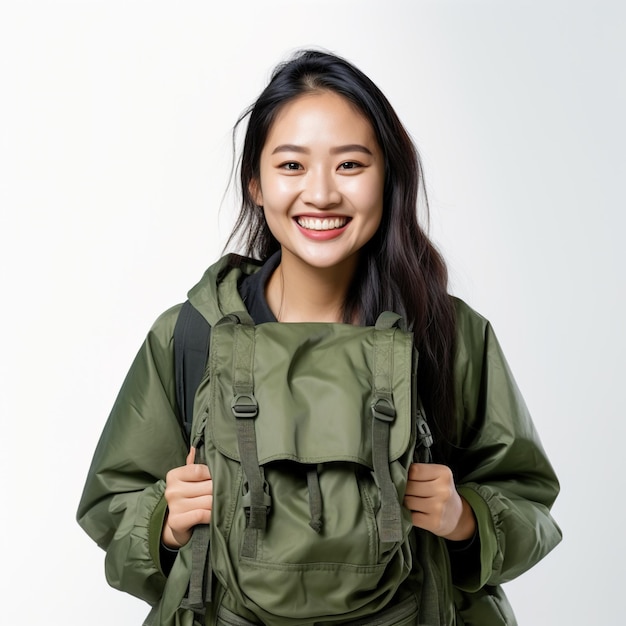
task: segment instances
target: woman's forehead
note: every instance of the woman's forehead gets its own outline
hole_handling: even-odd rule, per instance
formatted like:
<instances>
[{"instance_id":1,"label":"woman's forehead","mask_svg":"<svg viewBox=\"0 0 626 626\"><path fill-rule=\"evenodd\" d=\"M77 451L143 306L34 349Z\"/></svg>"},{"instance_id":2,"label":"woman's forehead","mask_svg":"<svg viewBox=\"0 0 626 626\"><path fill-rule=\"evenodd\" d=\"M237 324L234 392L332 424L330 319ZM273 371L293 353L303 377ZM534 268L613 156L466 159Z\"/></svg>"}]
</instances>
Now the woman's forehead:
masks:
<instances>
[{"instance_id":1,"label":"woman's forehead","mask_svg":"<svg viewBox=\"0 0 626 626\"><path fill-rule=\"evenodd\" d=\"M334 92L326 90L303 94L283 105L277 115L268 132L264 148L273 151L280 145L287 145L305 147L309 144L327 144L330 150L338 147L351 144L357 145L378 144L372 125L362 112L349 100Z\"/></svg>"}]
</instances>

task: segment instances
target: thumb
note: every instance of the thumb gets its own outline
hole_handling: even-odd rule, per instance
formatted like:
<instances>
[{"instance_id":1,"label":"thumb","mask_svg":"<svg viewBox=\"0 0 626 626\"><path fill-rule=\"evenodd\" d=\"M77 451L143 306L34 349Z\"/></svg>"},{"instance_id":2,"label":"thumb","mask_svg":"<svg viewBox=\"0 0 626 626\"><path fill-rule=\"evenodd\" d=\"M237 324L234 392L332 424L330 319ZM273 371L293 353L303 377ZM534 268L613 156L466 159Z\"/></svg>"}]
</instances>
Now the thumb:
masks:
<instances>
[{"instance_id":1,"label":"thumb","mask_svg":"<svg viewBox=\"0 0 626 626\"><path fill-rule=\"evenodd\" d=\"M195 460L195 458L196 448L192 446L187 456L186 461L186 465L194 464Z\"/></svg>"}]
</instances>

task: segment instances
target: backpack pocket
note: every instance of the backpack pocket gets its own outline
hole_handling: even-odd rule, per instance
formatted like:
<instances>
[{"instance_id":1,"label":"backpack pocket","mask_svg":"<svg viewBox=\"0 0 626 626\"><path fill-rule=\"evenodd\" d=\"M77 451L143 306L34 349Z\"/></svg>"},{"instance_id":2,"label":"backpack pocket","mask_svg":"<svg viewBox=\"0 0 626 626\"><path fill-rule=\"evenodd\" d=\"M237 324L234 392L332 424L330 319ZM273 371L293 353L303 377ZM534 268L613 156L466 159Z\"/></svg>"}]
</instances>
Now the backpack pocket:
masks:
<instances>
[{"instance_id":1,"label":"backpack pocket","mask_svg":"<svg viewBox=\"0 0 626 626\"><path fill-rule=\"evenodd\" d=\"M418 607L417 602L414 596L409 597L390 607L384 609L373 615L369 615L360 619L354 620L347 622L334 622L343 626L413 626L418 623ZM217 614L216 626L259 626L259 624L248 620L234 613L222 605ZM314 626L322 626L325 624L332 624L332 622L316 622Z\"/></svg>"}]
</instances>

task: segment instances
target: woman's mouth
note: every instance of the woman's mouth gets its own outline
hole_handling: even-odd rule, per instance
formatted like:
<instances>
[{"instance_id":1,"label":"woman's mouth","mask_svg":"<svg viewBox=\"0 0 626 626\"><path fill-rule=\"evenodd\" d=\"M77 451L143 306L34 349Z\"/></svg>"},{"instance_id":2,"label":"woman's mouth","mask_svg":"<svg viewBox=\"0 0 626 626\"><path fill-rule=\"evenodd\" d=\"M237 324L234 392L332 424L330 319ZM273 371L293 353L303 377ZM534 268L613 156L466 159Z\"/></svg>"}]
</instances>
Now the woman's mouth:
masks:
<instances>
[{"instance_id":1,"label":"woman's mouth","mask_svg":"<svg viewBox=\"0 0 626 626\"><path fill-rule=\"evenodd\" d=\"M349 219L348 217L327 217L321 218L306 216L299 216L294 219L300 227L307 230L316 231L323 231L336 230L344 227L348 223Z\"/></svg>"}]
</instances>

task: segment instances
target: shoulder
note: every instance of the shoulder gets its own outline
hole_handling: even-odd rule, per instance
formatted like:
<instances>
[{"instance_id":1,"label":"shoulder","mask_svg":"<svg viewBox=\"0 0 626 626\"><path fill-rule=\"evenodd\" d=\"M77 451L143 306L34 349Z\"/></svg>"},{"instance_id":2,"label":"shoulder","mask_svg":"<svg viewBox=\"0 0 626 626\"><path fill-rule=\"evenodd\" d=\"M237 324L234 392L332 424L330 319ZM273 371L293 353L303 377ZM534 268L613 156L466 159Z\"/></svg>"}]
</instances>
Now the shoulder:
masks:
<instances>
[{"instance_id":1,"label":"shoulder","mask_svg":"<svg viewBox=\"0 0 626 626\"><path fill-rule=\"evenodd\" d=\"M455 307L456 319L456 329L457 351L460 355L478 350L482 353L487 336L492 332L490 322L482 315L472 308L465 302L459 298L452 296Z\"/></svg>"},{"instance_id":2,"label":"shoulder","mask_svg":"<svg viewBox=\"0 0 626 626\"><path fill-rule=\"evenodd\" d=\"M464 411L465 419L483 420L487 405L492 416L498 415L501 424L507 420L516 419L519 424L530 422L527 410L499 341L489 321L461 300L457 300L457 341L454 374L458 408Z\"/></svg>"},{"instance_id":3,"label":"shoulder","mask_svg":"<svg viewBox=\"0 0 626 626\"><path fill-rule=\"evenodd\" d=\"M169 346L173 339L174 331L182 306L182 302L171 307L159 315L150 328L148 335L148 342L164 346Z\"/></svg>"},{"instance_id":4,"label":"shoulder","mask_svg":"<svg viewBox=\"0 0 626 626\"><path fill-rule=\"evenodd\" d=\"M462 405L474 405L478 403L480 394L487 378L496 372L508 372L508 367L500 346L489 320L458 298L454 298L456 310L456 345L454 369L454 374L457 396L463 398Z\"/></svg>"},{"instance_id":5,"label":"shoulder","mask_svg":"<svg viewBox=\"0 0 626 626\"><path fill-rule=\"evenodd\" d=\"M179 303L172 306L159 315L156 319L151 328L151 332L161 332L166 329L173 329L175 325L182 307L184 303Z\"/></svg>"},{"instance_id":6,"label":"shoulder","mask_svg":"<svg viewBox=\"0 0 626 626\"><path fill-rule=\"evenodd\" d=\"M453 297L456 309L456 326L457 360L464 361L469 361L477 359L493 361L504 361L504 356L496 334L490 321L459 298Z\"/></svg>"}]
</instances>

